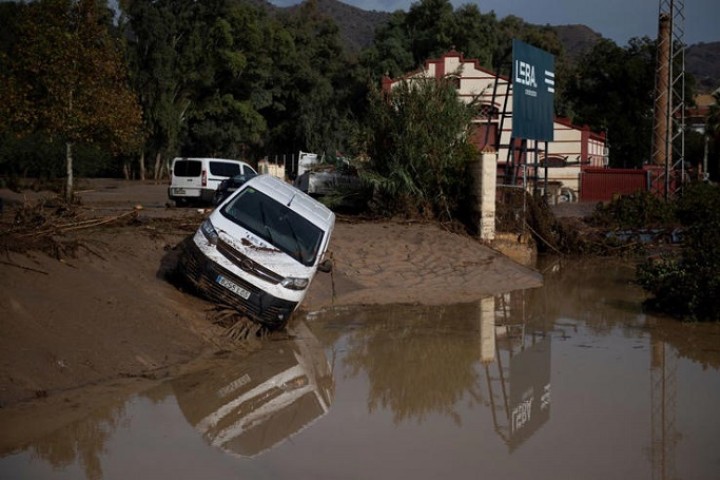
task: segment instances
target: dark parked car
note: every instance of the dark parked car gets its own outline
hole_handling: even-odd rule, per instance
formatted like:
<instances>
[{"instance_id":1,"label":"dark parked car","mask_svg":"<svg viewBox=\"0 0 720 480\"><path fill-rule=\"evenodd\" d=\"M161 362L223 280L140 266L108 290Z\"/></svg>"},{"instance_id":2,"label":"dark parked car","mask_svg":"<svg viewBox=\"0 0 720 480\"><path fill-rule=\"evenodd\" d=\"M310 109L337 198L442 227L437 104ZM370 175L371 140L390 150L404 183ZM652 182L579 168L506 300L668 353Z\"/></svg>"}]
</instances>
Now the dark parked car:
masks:
<instances>
[{"instance_id":1,"label":"dark parked car","mask_svg":"<svg viewBox=\"0 0 720 480\"><path fill-rule=\"evenodd\" d=\"M245 173L239 174L222 181L218 187L214 195L213 204L217 206L246 182L251 178L252 178L258 175L253 172L248 171Z\"/></svg>"}]
</instances>

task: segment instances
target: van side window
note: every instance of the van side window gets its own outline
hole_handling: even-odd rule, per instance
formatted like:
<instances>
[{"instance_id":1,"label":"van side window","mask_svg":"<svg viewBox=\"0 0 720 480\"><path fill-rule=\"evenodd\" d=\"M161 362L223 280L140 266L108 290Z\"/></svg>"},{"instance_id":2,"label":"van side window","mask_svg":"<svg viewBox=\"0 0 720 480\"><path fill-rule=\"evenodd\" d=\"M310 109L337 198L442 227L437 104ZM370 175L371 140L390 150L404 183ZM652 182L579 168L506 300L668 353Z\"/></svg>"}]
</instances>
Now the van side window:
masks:
<instances>
[{"instance_id":1,"label":"van side window","mask_svg":"<svg viewBox=\"0 0 720 480\"><path fill-rule=\"evenodd\" d=\"M209 165L211 174L216 176L231 177L235 176L240 174L240 165L234 163L216 162L211 161Z\"/></svg>"},{"instance_id":2,"label":"van side window","mask_svg":"<svg viewBox=\"0 0 720 480\"><path fill-rule=\"evenodd\" d=\"M175 162L173 172L175 176L182 177L196 177L200 176L201 172L201 162L197 161L187 160L179 160Z\"/></svg>"}]
</instances>

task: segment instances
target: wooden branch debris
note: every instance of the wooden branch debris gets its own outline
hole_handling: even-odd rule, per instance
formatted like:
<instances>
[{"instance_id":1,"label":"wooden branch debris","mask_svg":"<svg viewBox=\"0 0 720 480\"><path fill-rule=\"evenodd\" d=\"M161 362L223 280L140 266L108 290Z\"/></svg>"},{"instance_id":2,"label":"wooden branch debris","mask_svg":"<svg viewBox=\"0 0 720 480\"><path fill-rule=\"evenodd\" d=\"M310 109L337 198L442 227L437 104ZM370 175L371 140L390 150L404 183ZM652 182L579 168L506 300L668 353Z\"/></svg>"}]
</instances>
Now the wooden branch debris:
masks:
<instances>
[{"instance_id":1,"label":"wooden branch debris","mask_svg":"<svg viewBox=\"0 0 720 480\"><path fill-rule=\"evenodd\" d=\"M136 209L132 211L123 213L119 215L103 217L68 223L55 225L51 225L45 228L36 231L20 234L19 237L34 237L51 234L63 233L76 230L87 229L111 223L129 217L137 217L138 213Z\"/></svg>"},{"instance_id":2,"label":"wooden branch debris","mask_svg":"<svg viewBox=\"0 0 720 480\"><path fill-rule=\"evenodd\" d=\"M19 268L23 270L29 271L46 275L49 275L49 272L29 267L26 267L12 262L8 262L0 260L0 264L1 264L14 267Z\"/></svg>"},{"instance_id":3,"label":"wooden branch debris","mask_svg":"<svg viewBox=\"0 0 720 480\"><path fill-rule=\"evenodd\" d=\"M10 252L25 253L29 251L38 251L43 252L56 259L61 260L68 255L74 257L79 247L88 248L81 239L69 238L64 234L85 229L90 229L137 218L139 213L137 209L114 215L85 219L79 218L77 206L61 203L54 205L48 205L44 200L34 205L25 204L15 212L15 217L12 224L3 224L0 230L0 252Z\"/></svg>"}]
</instances>

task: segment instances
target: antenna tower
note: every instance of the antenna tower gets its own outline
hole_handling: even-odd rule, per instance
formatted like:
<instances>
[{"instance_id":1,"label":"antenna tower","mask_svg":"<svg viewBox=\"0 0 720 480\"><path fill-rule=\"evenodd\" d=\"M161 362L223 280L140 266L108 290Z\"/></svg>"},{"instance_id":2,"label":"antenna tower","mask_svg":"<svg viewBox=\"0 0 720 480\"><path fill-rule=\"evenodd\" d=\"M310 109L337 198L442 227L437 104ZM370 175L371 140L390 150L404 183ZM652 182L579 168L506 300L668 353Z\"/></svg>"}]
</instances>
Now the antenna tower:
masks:
<instances>
[{"instance_id":1,"label":"antenna tower","mask_svg":"<svg viewBox=\"0 0 720 480\"><path fill-rule=\"evenodd\" d=\"M660 171L655 175L651 189L655 193L664 194L666 200L682 191L682 186L685 179L685 77L684 8L685 0L659 0L659 21L655 83L653 131L651 151L651 161Z\"/></svg>"}]
</instances>

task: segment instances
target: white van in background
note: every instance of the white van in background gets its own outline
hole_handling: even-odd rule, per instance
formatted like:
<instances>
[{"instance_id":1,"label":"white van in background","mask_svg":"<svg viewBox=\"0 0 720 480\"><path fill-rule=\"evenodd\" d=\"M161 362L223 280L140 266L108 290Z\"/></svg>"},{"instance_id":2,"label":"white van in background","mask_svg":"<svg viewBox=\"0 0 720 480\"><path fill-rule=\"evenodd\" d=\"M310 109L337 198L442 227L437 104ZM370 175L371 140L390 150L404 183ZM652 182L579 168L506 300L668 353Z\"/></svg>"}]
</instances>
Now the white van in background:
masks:
<instances>
[{"instance_id":1,"label":"white van in background","mask_svg":"<svg viewBox=\"0 0 720 480\"><path fill-rule=\"evenodd\" d=\"M215 192L223 180L242 174L256 174L255 170L245 162L237 160L213 158L197 158L179 157L172 160L170 185L168 189L168 197L179 206L191 203L212 203Z\"/></svg>"},{"instance_id":2,"label":"white van in background","mask_svg":"<svg viewBox=\"0 0 720 480\"><path fill-rule=\"evenodd\" d=\"M214 301L235 308L255 321L271 329L284 328L292 314L305 297L309 286L318 270L326 272L331 271L331 262L325 258L335 221L335 214L325 206L286 182L270 175L260 175L249 179L212 211L193 237L184 242L179 262L180 273L205 296Z\"/></svg>"}]
</instances>

